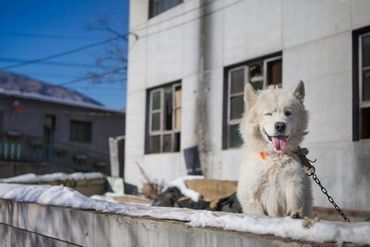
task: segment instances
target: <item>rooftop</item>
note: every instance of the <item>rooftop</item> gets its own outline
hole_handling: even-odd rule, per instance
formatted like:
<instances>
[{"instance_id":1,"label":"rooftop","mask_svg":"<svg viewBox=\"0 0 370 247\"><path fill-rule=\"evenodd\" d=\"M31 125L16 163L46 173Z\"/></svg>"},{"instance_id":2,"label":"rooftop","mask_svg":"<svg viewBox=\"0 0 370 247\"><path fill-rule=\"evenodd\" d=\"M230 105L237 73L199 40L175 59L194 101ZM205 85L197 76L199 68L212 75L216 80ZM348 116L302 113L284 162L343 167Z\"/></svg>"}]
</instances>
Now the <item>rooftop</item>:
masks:
<instances>
[{"instance_id":1,"label":"rooftop","mask_svg":"<svg viewBox=\"0 0 370 247\"><path fill-rule=\"evenodd\" d=\"M71 89L69 89L59 85L55 85L30 78L26 76L10 72L0 72L0 95L2 95L39 101L76 107L85 108L102 111L107 111L112 112L121 113L124 111L107 108L99 102L89 97Z\"/></svg>"}]
</instances>

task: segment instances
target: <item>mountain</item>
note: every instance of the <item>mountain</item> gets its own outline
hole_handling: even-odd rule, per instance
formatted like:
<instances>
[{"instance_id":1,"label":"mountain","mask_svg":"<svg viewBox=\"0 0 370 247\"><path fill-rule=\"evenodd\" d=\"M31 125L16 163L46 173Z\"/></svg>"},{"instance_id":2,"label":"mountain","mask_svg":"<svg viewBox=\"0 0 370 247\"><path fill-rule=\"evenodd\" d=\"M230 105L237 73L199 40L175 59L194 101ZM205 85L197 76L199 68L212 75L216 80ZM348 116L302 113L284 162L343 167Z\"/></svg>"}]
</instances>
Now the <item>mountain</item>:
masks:
<instances>
[{"instance_id":1,"label":"mountain","mask_svg":"<svg viewBox=\"0 0 370 247\"><path fill-rule=\"evenodd\" d=\"M0 72L0 89L11 91L15 91L23 93L30 93L37 94L42 96L46 96L61 100L73 101L77 103L84 103L102 106L101 103L93 99L78 92L61 86L55 85L34 79L30 78L30 77L10 72Z\"/></svg>"}]
</instances>

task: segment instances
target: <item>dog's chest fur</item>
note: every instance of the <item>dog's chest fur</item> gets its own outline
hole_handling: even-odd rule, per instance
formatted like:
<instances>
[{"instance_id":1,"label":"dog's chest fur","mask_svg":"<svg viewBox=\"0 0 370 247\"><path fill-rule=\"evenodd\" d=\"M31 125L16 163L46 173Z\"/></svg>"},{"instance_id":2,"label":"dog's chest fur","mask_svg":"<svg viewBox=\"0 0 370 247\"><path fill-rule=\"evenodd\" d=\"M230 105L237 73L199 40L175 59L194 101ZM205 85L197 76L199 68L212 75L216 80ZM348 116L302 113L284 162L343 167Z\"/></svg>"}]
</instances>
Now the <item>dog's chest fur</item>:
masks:
<instances>
[{"instance_id":1,"label":"dog's chest fur","mask_svg":"<svg viewBox=\"0 0 370 247\"><path fill-rule=\"evenodd\" d=\"M242 165L241 170L241 176L239 180L238 195L240 201L244 212L258 213L262 213L266 215L277 216L283 216L289 213L289 197L292 186L297 187L302 187L302 191L307 183L305 174L303 168L298 159L295 155L269 154L265 160L260 160L256 155L248 157L245 164ZM260 212L254 212L256 208L260 210ZM301 189L297 188L299 192Z\"/></svg>"}]
</instances>

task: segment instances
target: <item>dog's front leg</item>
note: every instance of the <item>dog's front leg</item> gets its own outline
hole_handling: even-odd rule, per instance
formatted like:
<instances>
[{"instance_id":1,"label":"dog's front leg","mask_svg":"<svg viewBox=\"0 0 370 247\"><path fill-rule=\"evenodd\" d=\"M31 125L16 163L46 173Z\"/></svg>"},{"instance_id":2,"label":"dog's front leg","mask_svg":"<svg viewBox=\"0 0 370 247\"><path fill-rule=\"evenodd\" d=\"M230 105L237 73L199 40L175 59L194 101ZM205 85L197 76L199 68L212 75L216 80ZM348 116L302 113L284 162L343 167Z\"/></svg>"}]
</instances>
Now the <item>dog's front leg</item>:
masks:
<instances>
[{"instance_id":1,"label":"dog's front leg","mask_svg":"<svg viewBox=\"0 0 370 247\"><path fill-rule=\"evenodd\" d=\"M287 188L286 193L286 211L285 216L289 216L293 218L303 218L303 205L304 195L303 186L300 184L295 183L291 183Z\"/></svg>"},{"instance_id":2,"label":"dog's front leg","mask_svg":"<svg viewBox=\"0 0 370 247\"><path fill-rule=\"evenodd\" d=\"M265 212L260 201L252 200L252 199L248 201L244 207L243 205L243 213L252 214L265 215Z\"/></svg>"}]
</instances>

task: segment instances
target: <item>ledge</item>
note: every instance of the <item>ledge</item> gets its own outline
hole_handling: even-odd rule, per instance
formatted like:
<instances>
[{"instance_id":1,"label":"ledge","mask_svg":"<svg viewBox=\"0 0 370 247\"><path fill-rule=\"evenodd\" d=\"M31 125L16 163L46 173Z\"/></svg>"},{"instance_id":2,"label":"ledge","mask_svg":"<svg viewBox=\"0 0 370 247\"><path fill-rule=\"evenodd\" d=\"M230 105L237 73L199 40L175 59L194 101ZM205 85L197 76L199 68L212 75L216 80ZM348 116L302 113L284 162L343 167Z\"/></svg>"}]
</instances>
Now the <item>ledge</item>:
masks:
<instances>
[{"instance_id":1,"label":"ledge","mask_svg":"<svg viewBox=\"0 0 370 247\"><path fill-rule=\"evenodd\" d=\"M246 245L269 246L290 243L298 245L329 245L342 244L351 245L370 244L368 236L370 232L370 223L346 223L322 221L313 223L308 229L304 227L304 220L299 220L287 218L276 218L251 215L204 211L175 208L162 208L132 205L125 205L90 199L70 189L59 186L40 186L8 185L0 184L0 223L22 230L31 232L38 236L42 235L49 239L53 239L71 244L87 246L210 246L220 245L224 246L242 246ZM0 227L0 236L4 238L9 231L3 232ZM16 242L17 238L9 238Z\"/></svg>"}]
</instances>

